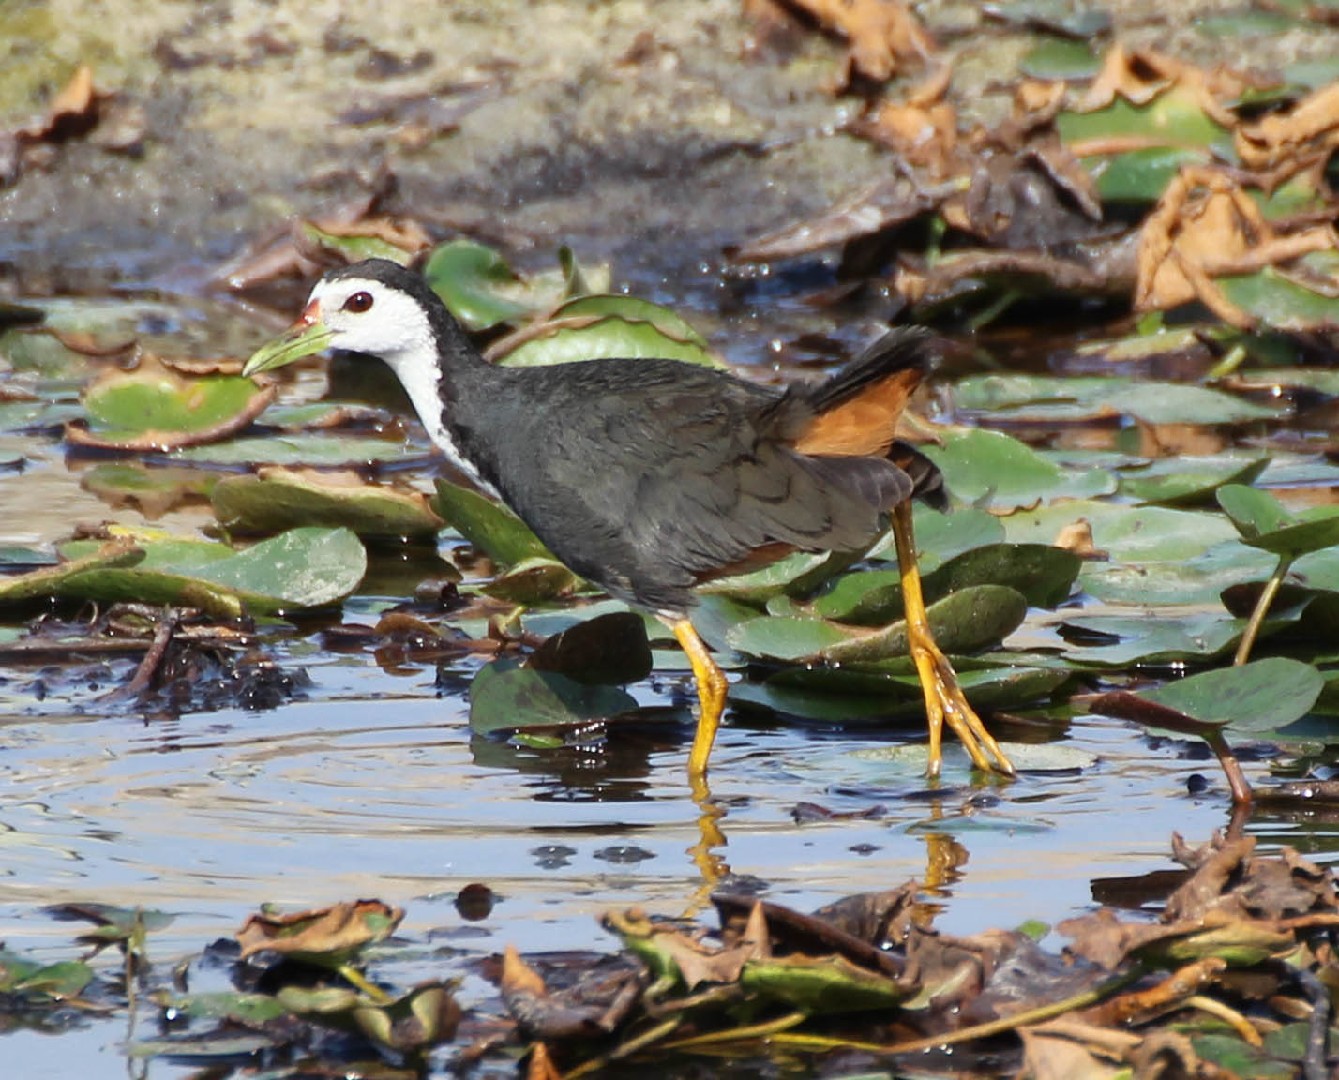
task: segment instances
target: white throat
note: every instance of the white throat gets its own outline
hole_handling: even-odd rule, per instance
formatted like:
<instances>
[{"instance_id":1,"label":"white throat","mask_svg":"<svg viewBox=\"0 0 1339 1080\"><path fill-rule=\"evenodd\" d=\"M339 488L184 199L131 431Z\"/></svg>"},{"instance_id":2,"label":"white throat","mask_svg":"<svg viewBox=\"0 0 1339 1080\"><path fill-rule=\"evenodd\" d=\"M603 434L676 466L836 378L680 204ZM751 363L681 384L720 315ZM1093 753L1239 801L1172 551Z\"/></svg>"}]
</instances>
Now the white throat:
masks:
<instances>
[{"instance_id":1,"label":"white throat","mask_svg":"<svg viewBox=\"0 0 1339 1080\"><path fill-rule=\"evenodd\" d=\"M444 403L441 396L441 379L440 364L435 345L430 333L425 340L414 343L409 349L384 357L404 388L430 439L453 465L482 490L496 498L501 497L494 487L483 479L474 463L465 458L444 422Z\"/></svg>"}]
</instances>

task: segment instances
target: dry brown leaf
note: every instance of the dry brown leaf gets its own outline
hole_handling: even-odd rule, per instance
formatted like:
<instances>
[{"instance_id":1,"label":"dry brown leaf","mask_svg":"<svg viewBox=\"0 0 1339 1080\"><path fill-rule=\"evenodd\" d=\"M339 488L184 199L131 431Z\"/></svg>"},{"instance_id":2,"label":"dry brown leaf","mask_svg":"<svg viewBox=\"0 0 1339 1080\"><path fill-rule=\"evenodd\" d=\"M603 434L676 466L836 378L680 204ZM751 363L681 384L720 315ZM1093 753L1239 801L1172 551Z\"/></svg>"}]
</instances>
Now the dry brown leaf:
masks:
<instances>
[{"instance_id":1,"label":"dry brown leaf","mask_svg":"<svg viewBox=\"0 0 1339 1080\"><path fill-rule=\"evenodd\" d=\"M873 141L890 148L907 164L926 170L936 182L957 172L961 164L958 157L957 116L954 106L944 99L952 74L952 67L946 64L902 102L885 102L872 115L857 126L858 132Z\"/></svg>"},{"instance_id":2,"label":"dry brown leaf","mask_svg":"<svg viewBox=\"0 0 1339 1080\"><path fill-rule=\"evenodd\" d=\"M526 1080L562 1080L562 1073L553 1062L546 1044L542 1042L536 1042L531 1048L530 1057L526 1069Z\"/></svg>"},{"instance_id":3,"label":"dry brown leaf","mask_svg":"<svg viewBox=\"0 0 1339 1080\"><path fill-rule=\"evenodd\" d=\"M1110 557L1107 551L1096 548L1091 525L1087 518L1082 517L1062 527L1053 542L1053 546L1071 551L1083 559L1097 561L1105 560Z\"/></svg>"},{"instance_id":4,"label":"dry brown leaf","mask_svg":"<svg viewBox=\"0 0 1339 1080\"><path fill-rule=\"evenodd\" d=\"M501 988L504 995L513 994L523 994L541 997L548 995L547 988L541 976L523 960L514 945L508 944L504 950L501 980Z\"/></svg>"},{"instance_id":5,"label":"dry brown leaf","mask_svg":"<svg viewBox=\"0 0 1339 1080\"><path fill-rule=\"evenodd\" d=\"M1167 310L1196 299L1233 326L1249 329L1256 323L1252 316L1230 302L1214 282L1214 277L1249 273L1298 258L1307 253L1339 248L1339 238L1329 224L1308 226L1292 233L1282 233L1263 215L1235 177L1223 170L1188 165L1172 181L1140 230L1135 305L1136 311Z\"/></svg>"},{"instance_id":6,"label":"dry brown leaf","mask_svg":"<svg viewBox=\"0 0 1339 1080\"><path fill-rule=\"evenodd\" d=\"M1124 1070L1120 1067L1098 1058L1084 1041L1076 1040L1070 1032L1059 1033L1037 1028L1021 1028L1018 1033L1023 1043L1023 1062L1020 1074L1034 1080L1111 1080Z\"/></svg>"},{"instance_id":7,"label":"dry brown leaf","mask_svg":"<svg viewBox=\"0 0 1339 1080\"><path fill-rule=\"evenodd\" d=\"M935 52L937 46L907 5L899 0L788 0L791 4L808 12L825 28L845 37L849 43L846 73L840 84L845 87L855 75L878 83L889 80L903 62L923 59Z\"/></svg>"},{"instance_id":8,"label":"dry brown leaf","mask_svg":"<svg viewBox=\"0 0 1339 1080\"><path fill-rule=\"evenodd\" d=\"M1285 112L1267 114L1255 123L1241 126L1235 132L1236 149L1244 165L1259 171L1278 171L1276 183L1328 157L1339 145L1339 81L1316 91Z\"/></svg>"},{"instance_id":9,"label":"dry brown leaf","mask_svg":"<svg viewBox=\"0 0 1339 1080\"><path fill-rule=\"evenodd\" d=\"M1224 66L1207 69L1149 50L1128 50L1117 42L1108 51L1101 70L1090 85L1088 92L1075 107L1078 112L1096 111L1108 107L1118 96L1136 105L1144 105L1174 86L1185 90L1209 117L1225 128L1234 128L1237 119L1224 103L1238 98L1247 88L1271 85Z\"/></svg>"},{"instance_id":10,"label":"dry brown leaf","mask_svg":"<svg viewBox=\"0 0 1339 1080\"><path fill-rule=\"evenodd\" d=\"M235 935L241 947L240 958L244 959L263 951L314 958L334 958L389 937L403 918L404 910L377 900L359 900L352 902L342 902L328 907L281 915L258 913L250 915Z\"/></svg>"}]
</instances>

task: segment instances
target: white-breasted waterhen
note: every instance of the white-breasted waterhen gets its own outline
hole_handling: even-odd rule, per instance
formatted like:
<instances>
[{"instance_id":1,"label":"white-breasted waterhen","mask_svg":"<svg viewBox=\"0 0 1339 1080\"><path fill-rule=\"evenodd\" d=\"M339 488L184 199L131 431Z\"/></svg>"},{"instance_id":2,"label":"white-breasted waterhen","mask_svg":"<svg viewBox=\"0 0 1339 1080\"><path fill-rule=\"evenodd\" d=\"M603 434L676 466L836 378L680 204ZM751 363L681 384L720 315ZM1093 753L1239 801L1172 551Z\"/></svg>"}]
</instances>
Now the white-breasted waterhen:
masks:
<instances>
[{"instance_id":1,"label":"white-breasted waterhen","mask_svg":"<svg viewBox=\"0 0 1339 1080\"><path fill-rule=\"evenodd\" d=\"M691 777L703 778L727 696L727 680L689 620L695 585L713 577L764 564L794 550L865 551L890 513L899 562L911 654L924 689L929 727L929 776L939 774L941 726L947 720L979 769L1012 775L1013 767L965 699L928 626L915 554L910 507L912 496L943 501L937 469L913 448L894 439L898 417L934 355L933 338L919 329L892 329L824 383L775 389L672 359L596 360L542 367L498 367L485 360L422 276L387 260L368 260L330 273L316 285L298 323L247 361L247 376L329 348L380 358L397 374L431 440L479 486L508 505L567 567L610 593L651 611L667 623L688 656L697 684L701 715L687 765Z\"/></svg>"}]
</instances>

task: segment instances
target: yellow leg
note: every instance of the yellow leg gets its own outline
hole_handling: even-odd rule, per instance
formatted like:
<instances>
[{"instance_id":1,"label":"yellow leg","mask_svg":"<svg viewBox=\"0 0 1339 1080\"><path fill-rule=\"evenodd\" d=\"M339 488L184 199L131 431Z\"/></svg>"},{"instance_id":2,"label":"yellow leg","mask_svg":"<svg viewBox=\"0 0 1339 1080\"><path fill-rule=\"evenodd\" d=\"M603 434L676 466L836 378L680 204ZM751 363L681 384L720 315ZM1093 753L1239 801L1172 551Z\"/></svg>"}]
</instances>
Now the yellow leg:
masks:
<instances>
[{"instance_id":1,"label":"yellow leg","mask_svg":"<svg viewBox=\"0 0 1339 1080\"><path fill-rule=\"evenodd\" d=\"M728 683L724 674L712 659L708 650L689 620L684 619L672 624L672 631L689 659L696 681L699 700L699 715L698 726L688 760L688 771L690 778L699 779L706 776L709 758L726 702Z\"/></svg>"},{"instance_id":2,"label":"yellow leg","mask_svg":"<svg viewBox=\"0 0 1339 1080\"><path fill-rule=\"evenodd\" d=\"M927 777L938 777L941 767L941 736L943 723L947 722L966 748L975 768L1012 777L1015 773L1013 766L966 700L949 661L934 641L927 617L915 549L910 502L904 502L893 510L893 528L900 571L910 654L918 672L925 696L929 737Z\"/></svg>"}]
</instances>

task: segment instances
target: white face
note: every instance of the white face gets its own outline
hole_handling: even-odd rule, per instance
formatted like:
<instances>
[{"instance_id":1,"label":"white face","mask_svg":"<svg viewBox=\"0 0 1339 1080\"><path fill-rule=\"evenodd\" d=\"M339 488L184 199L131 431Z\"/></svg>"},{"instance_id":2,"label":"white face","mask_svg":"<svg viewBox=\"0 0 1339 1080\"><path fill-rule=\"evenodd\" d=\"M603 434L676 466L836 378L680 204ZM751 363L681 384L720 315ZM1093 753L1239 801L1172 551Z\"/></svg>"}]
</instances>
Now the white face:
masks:
<instances>
[{"instance_id":1,"label":"white face","mask_svg":"<svg viewBox=\"0 0 1339 1080\"><path fill-rule=\"evenodd\" d=\"M377 280L362 278L343 278L317 283L308 302L319 305L320 321L333 335L327 347L356 352L382 358L403 380L410 374L405 366L435 356L435 347L427 315L415 299Z\"/></svg>"}]
</instances>

